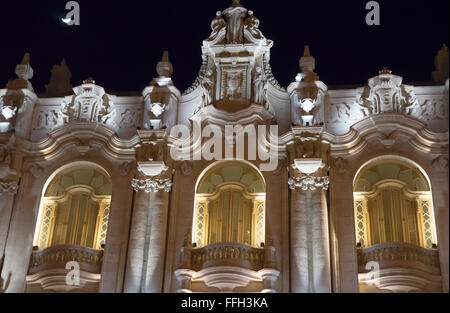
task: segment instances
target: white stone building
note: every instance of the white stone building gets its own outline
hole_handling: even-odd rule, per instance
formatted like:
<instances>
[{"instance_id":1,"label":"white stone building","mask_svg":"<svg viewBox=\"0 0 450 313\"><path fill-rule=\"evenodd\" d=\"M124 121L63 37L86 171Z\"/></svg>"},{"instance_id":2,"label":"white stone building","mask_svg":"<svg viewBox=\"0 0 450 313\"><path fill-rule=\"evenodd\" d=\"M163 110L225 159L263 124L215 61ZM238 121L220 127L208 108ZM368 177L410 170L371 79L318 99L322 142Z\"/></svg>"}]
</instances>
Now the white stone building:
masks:
<instances>
[{"instance_id":1,"label":"white stone building","mask_svg":"<svg viewBox=\"0 0 450 313\"><path fill-rule=\"evenodd\" d=\"M362 88L330 90L315 72L315 61L307 46L300 62L300 73L287 88L282 88L272 74L269 62L273 42L260 33L258 19L235 0L232 5L212 19L212 34L202 44L203 65L193 85L182 94L171 81L172 67L166 52L157 66L158 75L140 96L116 96L108 93L90 78L74 89L70 84L70 73L64 62L54 68L46 94L37 96L30 81L33 75L28 54L16 68L17 78L0 91L0 292L338 292L449 292L449 131L448 49L444 46L436 58L436 71L429 85L404 85L401 77L384 68ZM189 135L180 139L174 129L190 129ZM214 136L221 143L212 145L209 139ZM269 132L271 126L278 125L278 133ZM236 132L230 134L225 130L230 124ZM249 134L245 142L240 140L242 132Z\"/></svg>"}]
</instances>

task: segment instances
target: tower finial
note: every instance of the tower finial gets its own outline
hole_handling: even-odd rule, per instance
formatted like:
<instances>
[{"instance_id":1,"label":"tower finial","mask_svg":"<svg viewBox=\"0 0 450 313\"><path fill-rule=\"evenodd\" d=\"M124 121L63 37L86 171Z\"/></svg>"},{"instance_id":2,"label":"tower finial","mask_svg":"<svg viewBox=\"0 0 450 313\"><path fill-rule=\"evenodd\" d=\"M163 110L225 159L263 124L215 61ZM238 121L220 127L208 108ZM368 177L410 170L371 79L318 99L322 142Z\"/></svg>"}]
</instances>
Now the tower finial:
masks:
<instances>
[{"instance_id":1,"label":"tower finial","mask_svg":"<svg viewBox=\"0 0 450 313\"><path fill-rule=\"evenodd\" d=\"M167 50L166 49L163 53L162 59L161 60L157 65L157 73L162 77L169 77L172 75L173 69L171 62L169 60L169 55Z\"/></svg>"},{"instance_id":2,"label":"tower finial","mask_svg":"<svg viewBox=\"0 0 450 313\"><path fill-rule=\"evenodd\" d=\"M300 59L300 68L302 72L303 73L307 73L314 72L315 66L315 61L314 57L312 57L310 53L310 49L308 45L307 44L304 48L304 54Z\"/></svg>"},{"instance_id":3,"label":"tower finial","mask_svg":"<svg viewBox=\"0 0 450 313\"><path fill-rule=\"evenodd\" d=\"M304 55L302 56L306 57L310 57L311 56L310 54L310 50L309 45L305 45L304 50Z\"/></svg>"}]
</instances>

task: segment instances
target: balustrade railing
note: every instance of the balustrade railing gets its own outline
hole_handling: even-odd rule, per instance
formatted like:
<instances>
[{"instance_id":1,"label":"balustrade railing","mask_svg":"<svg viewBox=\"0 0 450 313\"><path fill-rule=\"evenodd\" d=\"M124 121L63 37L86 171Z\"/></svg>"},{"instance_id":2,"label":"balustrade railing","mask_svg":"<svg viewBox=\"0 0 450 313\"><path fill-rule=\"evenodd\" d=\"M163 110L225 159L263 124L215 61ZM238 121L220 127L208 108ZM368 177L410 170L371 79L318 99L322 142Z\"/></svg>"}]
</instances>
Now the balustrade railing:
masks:
<instances>
[{"instance_id":1,"label":"balustrade railing","mask_svg":"<svg viewBox=\"0 0 450 313\"><path fill-rule=\"evenodd\" d=\"M193 270L198 271L207 268L217 266L235 266L257 271L258 271L264 268L264 248L255 248L244 244L234 243L216 243L200 248L192 250L191 257L191 263Z\"/></svg>"},{"instance_id":2,"label":"balustrade railing","mask_svg":"<svg viewBox=\"0 0 450 313\"><path fill-rule=\"evenodd\" d=\"M103 250L96 250L86 247L74 245L61 245L57 246L53 246L40 251L33 251L30 262L28 273L30 275L44 270L57 269L65 269L68 262L73 261L78 262L81 270L91 273L95 273L97 274L101 273L101 269L103 257Z\"/></svg>"},{"instance_id":3,"label":"balustrade railing","mask_svg":"<svg viewBox=\"0 0 450 313\"><path fill-rule=\"evenodd\" d=\"M384 243L365 248L360 248L357 250L358 256L358 262L359 272L362 273L370 271L370 268L366 270L366 264L372 261L376 262L380 265L380 269L392 267L403 267L425 269L429 271L440 271L439 254L438 249L426 249L422 247L406 243Z\"/></svg>"}]
</instances>

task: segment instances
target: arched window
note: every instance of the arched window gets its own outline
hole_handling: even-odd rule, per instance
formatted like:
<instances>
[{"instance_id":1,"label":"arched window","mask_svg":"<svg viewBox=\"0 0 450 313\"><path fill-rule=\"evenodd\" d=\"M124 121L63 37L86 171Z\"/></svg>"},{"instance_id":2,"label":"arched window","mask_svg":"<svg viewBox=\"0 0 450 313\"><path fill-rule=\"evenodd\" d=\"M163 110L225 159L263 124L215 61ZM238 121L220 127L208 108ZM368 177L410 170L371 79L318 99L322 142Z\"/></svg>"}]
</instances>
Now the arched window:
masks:
<instances>
[{"instance_id":1,"label":"arched window","mask_svg":"<svg viewBox=\"0 0 450 313\"><path fill-rule=\"evenodd\" d=\"M103 172L88 166L75 168L58 174L50 183L45 191L42 201L41 216L34 244L40 250L59 245L77 245L99 250L105 245L109 214L112 188L110 178Z\"/></svg>"},{"instance_id":2,"label":"arched window","mask_svg":"<svg viewBox=\"0 0 450 313\"><path fill-rule=\"evenodd\" d=\"M265 189L263 180L259 173L247 164L236 163L226 163L216 167L206 173L199 183L197 188L193 228L193 242L198 248L221 242L227 242L240 243L259 248L265 239Z\"/></svg>"},{"instance_id":3,"label":"arched window","mask_svg":"<svg viewBox=\"0 0 450 313\"><path fill-rule=\"evenodd\" d=\"M356 229L356 240L363 248L387 242L409 243L431 249L436 242L431 193L430 187L426 179L418 169L401 162L393 161L383 161L366 166L355 179L354 192L355 223Z\"/></svg>"}]
</instances>

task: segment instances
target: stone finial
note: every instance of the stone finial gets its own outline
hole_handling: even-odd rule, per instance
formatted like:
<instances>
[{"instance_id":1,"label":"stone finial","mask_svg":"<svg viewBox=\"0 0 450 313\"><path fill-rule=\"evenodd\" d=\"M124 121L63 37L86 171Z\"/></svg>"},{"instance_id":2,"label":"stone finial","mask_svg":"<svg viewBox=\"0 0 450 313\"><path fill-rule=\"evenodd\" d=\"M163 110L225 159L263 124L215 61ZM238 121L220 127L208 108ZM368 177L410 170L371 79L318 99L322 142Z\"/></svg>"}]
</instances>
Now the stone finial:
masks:
<instances>
[{"instance_id":1,"label":"stone finial","mask_svg":"<svg viewBox=\"0 0 450 313\"><path fill-rule=\"evenodd\" d=\"M28 89L32 91L33 91L32 85L29 81L33 76L34 72L31 66L30 65L30 54L26 52L20 64L16 65L15 72L18 78L14 80L9 82L6 87L8 89L12 89L16 90L21 89Z\"/></svg>"},{"instance_id":2,"label":"stone finial","mask_svg":"<svg viewBox=\"0 0 450 313\"><path fill-rule=\"evenodd\" d=\"M94 81L92 77L87 78L89 79L83 81L83 84L94 84L96 83L95 80Z\"/></svg>"},{"instance_id":3,"label":"stone finial","mask_svg":"<svg viewBox=\"0 0 450 313\"><path fill-rule=\"evenodd\" d=\"M157 67L156 69L158 74L162 77L169 77L172 75L173 71L173 67L169 59L168 51L167 50L163 52L163 54L162 58L160 62L158 62Z\"/></svg>"},{"instance_id":4,"label":"stone finial","mask_svg":"<svg viewBox=\"0 0 450 313\"><path fill-rule=\"evenodd\" d=\"M302 73L314 72L315 68L315 58L311 56L309 47L307 44L304 49L304 53L303 57L300 58L300 62L299 62Z\"/></svg>"},{"instance_id":5,"label":"stone finial","mask_svg":"<svg viewBox=\"0 0 450 313\"><path fill-rule=\"evenodd\" d=\"M390 70L386 67L383 68L383 69L379 71L379 75L388 75L392 74L392 71Z\"/></svg>"},{"instance_id":6,"label":"stone finial","mask_svg":"<svg viewBox=\"0 0 450 313\"><path fill-rule=\"evenodd\" d=\"M444 84L449 77L449 50L445 43L435 58L435 70L432 74L433 81L440 84Z\"/></svg>"},{"instance_id":7,"label":"stone finial","mask_svg":"<svg viewBox=\"0 0 450 313\"><path fill-rule=\"evenodd\" d=\"M71 94L73 87L70 82L72 75L66 63L64 58L61 63L62 64L57 64L52 67L51 74L50 83L47 85L45 85L46 91L46 96L65 96Z\"/></svg>"},{"instance_id":8,"label":"stone finial","mask_svg":"<svg viewBox=\"0 0 450 313\"><path fill-rule=\"evenodd\" d=\"M240 1L241 0L233 0L232 6L234 7L241 6Z\"/></svg>"}]
</instances>

